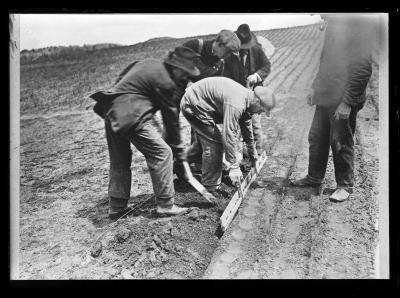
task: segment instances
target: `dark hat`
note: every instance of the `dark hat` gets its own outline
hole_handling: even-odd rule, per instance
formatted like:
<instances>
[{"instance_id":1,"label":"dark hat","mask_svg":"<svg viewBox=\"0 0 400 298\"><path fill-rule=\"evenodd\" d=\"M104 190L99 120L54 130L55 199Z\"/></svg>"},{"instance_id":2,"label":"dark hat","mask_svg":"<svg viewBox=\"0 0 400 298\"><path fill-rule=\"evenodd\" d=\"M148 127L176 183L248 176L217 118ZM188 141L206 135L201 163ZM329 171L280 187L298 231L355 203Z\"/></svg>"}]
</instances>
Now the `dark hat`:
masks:
<instances>
[{"instance_id":1,"label":"dark hat","mask_svg":"<svg viewBox=\"0 0 400 298\"><path fill-rule=\"evenodd\" d=\"M196 59L201 56L191 49L187 47L182 46L178 46L172 51L168 55L164 62L165 63L181 69L188 73L192 76L196 76L200 75L200 71L196 66Z\"/></svg>"},{"instance_id":2,"label":"dark hat","mask_svg":"<svg viewBox=\"0 0 400 298\"><path fill-rule=\"evenodd\" d=\"M256 45L257 43L257 41L255 37L250 30L249 25L247 24L241 24L235 32L240 40L241 42L241 49L248 49Z\"/></svg>"}]
</instances>

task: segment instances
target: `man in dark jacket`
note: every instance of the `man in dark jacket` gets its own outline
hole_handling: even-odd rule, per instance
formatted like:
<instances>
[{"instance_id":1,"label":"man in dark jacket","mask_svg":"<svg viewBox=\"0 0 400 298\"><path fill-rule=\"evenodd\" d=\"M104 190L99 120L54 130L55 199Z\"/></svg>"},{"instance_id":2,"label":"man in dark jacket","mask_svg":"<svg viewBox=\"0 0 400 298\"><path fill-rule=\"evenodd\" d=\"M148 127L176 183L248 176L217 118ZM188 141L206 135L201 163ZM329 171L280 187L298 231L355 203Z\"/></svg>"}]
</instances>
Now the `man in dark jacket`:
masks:
<instances>
[{"instance_id":1,"label":"man in dark jacket","mask_svg":"<svg viewBox=\"0 0 400 298\"><path fill-rule=\"evenodd\" d=\"M174 205L174 191L172 167L173 156L180 161L185 160L184 147L181 138L179 119L179 105L190 75L194 76L199 75L199 71L194 64L194 60L198 55L190 49L182 47L178 47L163 61L148 59L131 64L118 79L114 87L107 91L99 91L89 97L97 101L94 109L105 121L106 136L110 155L109 193L109 218L117 218L128 210L127 205L130 196L131 182L131 161L132 153L130 147L130 142L145 156L151 177L157 205L157 213L167 215L177 215L187 212L187 208L181 208ZM159 109L161 112L168 137L167 142L156 132L153 121L149 121Z\"/></svg>"},{"instance_id":2,"label":"man in dark jacket","mask_svg":"<svg viewBox=\"0 0 400 298\"><path fill-rule=\"evenodd\" d=\"M376 46L378 26L376 17L370 16L348 15L330 15L326 17L327 25L323 49L321 54L319 71L312 85L313 94L309 99L316 108L309 134L309 160L308 175L304 178L291 182L296 186L320 186L325 175L330 147L332 150L337 188L329 199L333 201L343 201L348 199L354 185L354 143L353 139L355 131L357 113L363 106L366 100L365 91L372 72L372 54Z\"/></svg>"},{"instance_id":3,"label":"man in dark jacket","mask_svg":"<svg viewBox=\"0 0 400 298\"><path fill-rule=\"evenodd\" d=\"M196 66L200 71L200 75L190 79L194 82L207 77L216 76L222 76L224 65L223 59L230 55L233 52L238 53L240 46L240 41L235 33L229 30L221 30L218 34L216 38L211 40L195 39L190 40L184 43L182 46L187 47L198 53L200 55L196 62Z\"/></svg>"},{"instance_id":4,"label":"man in dark jacket","mask_svg":"<svg viewBox=\"0 0 400 298\"><path fill-rule=\"evenodd\" d=\"M204 78L216 76L222 76L224 68L224 58L228 57L232 53L238 53L240 46L240 41L236 34L233 31L224 29L219 32L216 38L211 40L195 39L189 40L181 46L188 47L200 55L196 60L196 66L200 71L200 75L196 76L191 76L191 82L196 82ZM180 178L185 178L182 164L174 162L174 171L178 176ZM196 162L191 165L192 170L196 172L201 168L201 163ZM191 144L197 142L195 133L191 128Z\"/></svg>"},{"instance_id":5,"label":"man in dark jacket","mask_svg":"<svg viewBox=\"0 0 400 298\"><path fill-rule=\"evenodd\" d=\"M253 89L257 86L261 86L263 81L270 73L271 64L263 50L260 44L257 43L257 40L247 24L242 24L237 29L236 33L241 42L241 48L238 55L233 53L227 58L225 59L224 76L230 78L244 86ZM252 125L254 137L256 144L257 151L260 155L262 152L261 114L254 114L252 118Z\"/></svg>"}]
</instances>

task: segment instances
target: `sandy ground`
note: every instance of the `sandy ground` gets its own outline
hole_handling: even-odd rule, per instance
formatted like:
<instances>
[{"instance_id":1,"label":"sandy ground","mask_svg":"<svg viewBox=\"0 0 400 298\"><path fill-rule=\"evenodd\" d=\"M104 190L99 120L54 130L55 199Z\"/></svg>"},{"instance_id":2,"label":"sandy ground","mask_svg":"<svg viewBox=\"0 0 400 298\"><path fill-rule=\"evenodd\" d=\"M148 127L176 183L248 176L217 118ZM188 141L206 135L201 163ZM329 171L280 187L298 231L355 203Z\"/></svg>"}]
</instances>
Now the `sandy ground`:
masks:
<instances>
[{"instance_id":1,"label":"sandy ground","mask_svg":"<svg viewBox=\"0 0 400 298\"><path fill-rule=\"evenodd\" d=\"M377 200L379 196L377 183L379 166L378 153L378 129L379 121L376 101L378 97L376 69L368 90L368 101L359 114L355 139L356 143L355 172L356 186L350 200L342 203L329 202L329 196L334 190L336 185L334 177L332 160L330 156L326 178L321 188L298 188L289 185L289 179L296 179L302 177L307 173L308 161L308 144L307 137L315 107L306 106L305 96L297 98L293 97L282 103L284 108L273 115L273 119L264 119L264 127L278 127L273 122L278 122L281 129L277 138L267 133L267 138L271 143L267 161L256 182L254 182L229 231L223 237L203 278L212 279L218 278L251 279L348 279L373 278L377 275L375 252L378 234L377 220L378 208Z\"/></svg>"}]
</instances>

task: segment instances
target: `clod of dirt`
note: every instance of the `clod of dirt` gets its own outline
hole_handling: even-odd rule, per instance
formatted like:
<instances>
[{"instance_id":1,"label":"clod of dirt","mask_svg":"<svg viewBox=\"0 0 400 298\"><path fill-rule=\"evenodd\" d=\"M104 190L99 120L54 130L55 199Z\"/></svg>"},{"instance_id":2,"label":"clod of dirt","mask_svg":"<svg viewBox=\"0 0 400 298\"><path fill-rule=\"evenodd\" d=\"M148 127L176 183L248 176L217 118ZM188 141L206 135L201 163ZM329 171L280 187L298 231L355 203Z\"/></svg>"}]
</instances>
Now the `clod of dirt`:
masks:
<instances>
[{"instance_id":1,"label":"clod of dirt","mask_svg":"<svg viewBox=\"0 0 400 298\"><path fill-rule=\"evenodd\" d=\"M123 229L119 230L115 236L116 240L120 243L123 243L131 234L131 230L130 230L126 228L121 228Z\"/></svg>"},{"instance_id":2,"label":"clod of dirt","mask_svg":"<svg viewBox=\"0 0 400 298\"><path fill-rule=\"evenodd\" d=\"M193 220L194 221L198 220L199 216L199 214L198 210L195 209L193 210L189 213L189 219Z\"/></svg>"},{"instance_id":3,"label":"clod of dirt","mask_svg":"<svg viewBox=\"0 0 400 298\"><path fill-rule=\"evenodd\" d=\"M168 222L167 224L163 226L162 231L167 234L172 234L173 226L171 222Z\"/></svg>"},{"instance_id":4,"label":"clod of dirt","mask_svg":"<svg viewBox=\"0 0 400 298\"><path fill-rule=\"evenodd\" d=\"M149 256L150 261L153 266L156 265L156 260L157 262L154 251L150 251Z\"/></svg>"},{"instance_id":5,"label":"clod of dirt","mask_svg":"<svg viewBox=\"0 0 400 298\"><path fill-rule=\"evenodd\" d=\"M160 252L160 255L159 255L162 262L166 262L168 259L168 255L167 255L162 252Z\"/></svg>"},{"instance_id":6,"label":"clod of dirt","mask_svg":"<svg viewBox=\"0 0 400 298\"><path fill-rule=\"evenodd\" d=\"M153 241L148 245L147 250L149 251L157 249L157 246Z\"/></svg>"},{"instance_id":7,"label":"clod of dirt","mask_svg":"<svg viewBox=\"0 0 400 298\"><path fill-rule=\"evenodd\" d=\"M155 268L151 270L150 271L147 275L146 278L150 279L151 278L155 278L156 276L156 270Z\"/></svg>"},{"instance_id":8,"label":"clod of dirt","mask_svg":"<svg viewBox=\"0 0 400 298\"><path fill-rule=\"evenodd\" d=\"M154 235L153 238L153 244L154 242L156 246L161 247L163 246L162 240L157 236L159 235Z\"/></svg>"},{"instance_id":9,"label":"clod of dirt","mask_svg":"<svg viewBox=\"0 0 400 298\"><path fill-rule=\"evenodd\" d=\"M103 247L102 248L102 243L103 242L99 241L95 243L91 249L91 256L96 258L97 257L101 254Z\"/></svg>"},{"instance_id":10,"label":"clod of dirt","mask_svg":"<svg viewBox=\"0 0 400 298\"><path fill-rule=\"evenodd\" d=\"M131 271L127 269L123 269L121 272L121 277L122 275L123 279L133 279L133 276L131 275Z\"/></svg>"}]
</instances>

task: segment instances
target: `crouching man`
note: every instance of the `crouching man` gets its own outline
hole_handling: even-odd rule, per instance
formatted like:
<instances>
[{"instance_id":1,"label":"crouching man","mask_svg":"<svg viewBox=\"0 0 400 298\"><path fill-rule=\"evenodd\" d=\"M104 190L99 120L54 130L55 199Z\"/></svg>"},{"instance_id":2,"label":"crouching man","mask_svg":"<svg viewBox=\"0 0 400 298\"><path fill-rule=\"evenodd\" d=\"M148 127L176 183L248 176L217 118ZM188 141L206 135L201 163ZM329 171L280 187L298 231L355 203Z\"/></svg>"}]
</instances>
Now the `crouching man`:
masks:
<instances>
[{"instance_id":1,"label":"crouching man","mask_svg":"<svg viewBox=\"0 0 400 298\"><path fill-rule=\"evenodd\" d=\"M234 184L238 183L242 175L237 157L240 132L249 149L249 157L255 163L258 158L252 131L251 115L271 110L275 105L275 97L269 88L260 86L253 91L228 78L222 77L210 77L198 81L187 88L181 102L181 111L190 124L196 135L195 141L186 152L188 162L202 162L202 183L208 191L218 191L221 181L223 157L223 152L228 163L229 176ZM222 124L222 131L219 130L216 124Z\"/></svg>"},{"instance_id":2,"label":"crouching man","mask_svg":"<svg viewBox=\"0 0 400 298\"><path fill-rule=\"evenodd\" d=\"M131 168L132 155L130 144L131 142L145 157L152 181L157 207L157 213L165 215L178 215L187 212L187 208L182 208L174 205L174 191L172 167L173 161L173 156L180 161L185 160L184 149L181 139L179 120L179 104L190 75L199 75L199 71L194 64L194 58L199 55L185 47L178 47L163 61L148 59L130 64L122 73L111 90L97 92L89 97L97 101L94 109L105 121L105 127L110 159L109 184L108 190L109 200L109 217L114 219L124 214L128 209L127 204L130 197L131 183ZM149 121L158 110L160 109L168 136L168 145L154 127L153 121Z\"/></svg>"}]
</instances>

